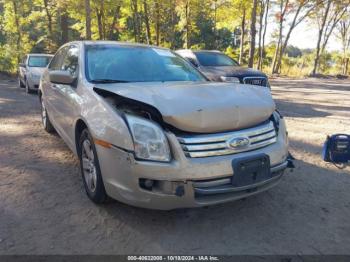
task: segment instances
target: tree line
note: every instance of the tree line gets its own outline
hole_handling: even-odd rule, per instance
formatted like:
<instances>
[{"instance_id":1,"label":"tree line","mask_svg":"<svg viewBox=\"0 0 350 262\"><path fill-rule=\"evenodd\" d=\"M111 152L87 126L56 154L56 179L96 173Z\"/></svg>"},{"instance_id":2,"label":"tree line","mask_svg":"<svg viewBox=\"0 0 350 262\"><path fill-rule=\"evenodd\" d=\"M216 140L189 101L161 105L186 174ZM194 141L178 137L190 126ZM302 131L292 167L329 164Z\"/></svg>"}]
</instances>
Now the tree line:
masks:
<instances>
[{"instance_id":1,"label":"tree line","mask_svg":"<svg viewBox=\"0 0 350 262\"><path fill-rule=\"evenodd\" d=\"M330 67L336 67L335 73L347 75L349 73L350 31L350 0L181 0L15 0L0 0L0 71L16 72L18 64L24 54L31 52L39 52L54 53L60 45L69 41L83 39L128 41L151 44L176 49L184 48L201 49L214 49L223 51L237 59L242 64L276 74L290 72L291 67L304 68L312 75L328 72ZM300 54L295 57L289 55L292 48L289 44L296 27L307 24L317 27L317 39L314 50L299 50ZM332 37L341 43L341 52L327 52ZM267 45L267 39L272 40Z\"/></svg>"}]
</instances>

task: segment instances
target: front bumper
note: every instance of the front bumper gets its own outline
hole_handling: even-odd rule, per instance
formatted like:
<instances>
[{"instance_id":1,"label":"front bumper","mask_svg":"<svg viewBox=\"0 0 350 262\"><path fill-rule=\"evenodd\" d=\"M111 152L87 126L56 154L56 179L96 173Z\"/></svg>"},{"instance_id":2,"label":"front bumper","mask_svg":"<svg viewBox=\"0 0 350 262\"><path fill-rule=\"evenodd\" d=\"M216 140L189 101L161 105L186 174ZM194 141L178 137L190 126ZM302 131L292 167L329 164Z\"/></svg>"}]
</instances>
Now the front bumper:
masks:
<instances>
[{"instance_id":1,"label":"front bumper","mask_svg":"<svg viewBox=\"0 0 350 262\"><path fill-rule=\"evenodd\" d=\"M114 147L110 149L97 145L97 151L104 183L107 194L115 199L128 204L144 208L168 210L172 209L213 205L243 198L260 193L276 185L283 175L283 170L288 166L288 141L283 123L277 138L277 142L266 147L252 151L223 156L199 158L186 158L175 136L171 135L168 136L174 159L169 163L163 163L147 161L140 161L135 159L133 153ZM256 154L266 154L270 157L272 178L259 183L237 188L230 185L230 180L233 176L232 161L237 158L252 156ZM156 181L151 190L145 189L139 182L146 179Z\"/></svg>"},{"instance_id":2,"label":"front bumper","mask_svg":"<svg viewBox=\"0 0 350 262\"><path fill-rule=\"evenodd\" d=\"M28 77L28 84L30 89L38 89L40 81L40 77Z\"/></svg>"}]
</instances>

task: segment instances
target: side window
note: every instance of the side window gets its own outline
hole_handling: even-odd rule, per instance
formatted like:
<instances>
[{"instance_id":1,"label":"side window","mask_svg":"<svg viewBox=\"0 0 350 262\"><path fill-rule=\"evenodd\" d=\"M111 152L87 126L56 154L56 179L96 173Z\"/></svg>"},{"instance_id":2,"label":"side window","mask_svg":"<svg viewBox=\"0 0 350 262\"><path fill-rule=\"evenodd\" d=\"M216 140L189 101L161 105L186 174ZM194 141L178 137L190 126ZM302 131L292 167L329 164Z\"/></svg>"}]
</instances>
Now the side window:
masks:
<instances>
[{"instance_id":1,"label":"side window","mask_svg":"<svg viewBox=\"0 0 350 262\"><path fill-rule=\"evenodd\" d=\"M68 47L63 47L65 48L60 49L52 59L50 63L49 68L51 70L60 70L62 65L63 59Z\"/></svg>"},{"instance_id":2,"label":"side window","mask_svg":"<svg viewBox=\"0 0 350 262\"><path fill-rule=\"evenodd\" d=\"M66 53L65 58L64 56L63 62L60 69L65 71L69 71L70 72L72 76L76 76L78 67L78 58L79 50L77 46L70 46Z\"/></svg>"}]
</instances>

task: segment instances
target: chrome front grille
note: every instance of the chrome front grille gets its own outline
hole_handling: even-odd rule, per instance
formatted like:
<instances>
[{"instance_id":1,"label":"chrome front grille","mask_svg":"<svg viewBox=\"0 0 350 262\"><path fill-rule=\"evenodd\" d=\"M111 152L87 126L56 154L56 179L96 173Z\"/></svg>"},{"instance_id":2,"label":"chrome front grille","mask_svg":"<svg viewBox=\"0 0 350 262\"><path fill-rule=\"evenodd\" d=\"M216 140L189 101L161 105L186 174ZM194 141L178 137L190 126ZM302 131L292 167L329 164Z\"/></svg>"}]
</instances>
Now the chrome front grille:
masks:
<instances>
[{"instance_id":1,"label":"chrome front grille","mask_svg":"<svg viewBox=\"0 0 350 262\"><path fill-rule=\"evenodd\" d=\"M227 132L214 134L196 135L191 135L178 137L178 140L181 145L184 152L187 157L193 158L217 156L232 154L249 151L267 146L276 142L276 132L272 121L255 127L237 131ZM245 140L246 144L242 145L233 143Z\"/></svg>"},{"instance_id":2,"label":"chrome front grille","mask_svg":"<svg viewBox=\"0 0 350 262\"><path fill-rule=\"evenodd\" d=\"M243 80L244 84L256 85L261 86L267 86L267 78L263 77L245 77Z\"/></svg>"}]
</instances>

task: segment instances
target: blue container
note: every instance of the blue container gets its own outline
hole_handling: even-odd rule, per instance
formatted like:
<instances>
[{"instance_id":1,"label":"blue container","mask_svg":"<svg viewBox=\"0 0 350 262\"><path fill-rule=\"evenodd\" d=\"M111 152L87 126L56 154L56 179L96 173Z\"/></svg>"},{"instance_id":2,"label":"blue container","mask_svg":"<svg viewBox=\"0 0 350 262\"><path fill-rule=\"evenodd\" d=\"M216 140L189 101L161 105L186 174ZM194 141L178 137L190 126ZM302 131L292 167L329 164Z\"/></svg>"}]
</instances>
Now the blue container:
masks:
<instances>
[{"instance_id":1,"label":"blue container","mask_svg":"<svg viewBox=\"0 0 350 262\"><path fill-rule=\"evenodd\" d=\"M336 135L328 136L327 139L324 144L322 154L323 160L327 162L338 163L348 163L350 160L350 135L342 134L334 134Z\"/></svg>"}]
</instances>

